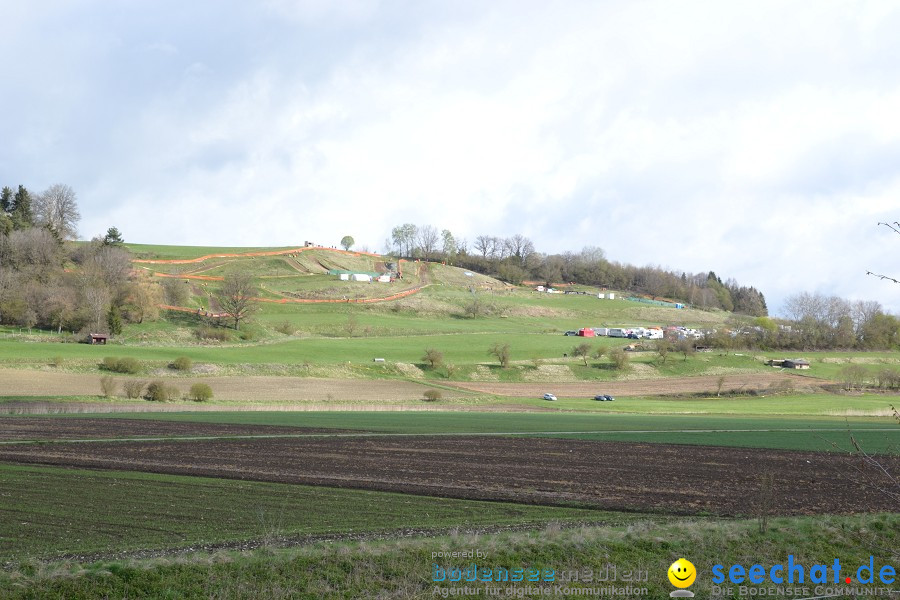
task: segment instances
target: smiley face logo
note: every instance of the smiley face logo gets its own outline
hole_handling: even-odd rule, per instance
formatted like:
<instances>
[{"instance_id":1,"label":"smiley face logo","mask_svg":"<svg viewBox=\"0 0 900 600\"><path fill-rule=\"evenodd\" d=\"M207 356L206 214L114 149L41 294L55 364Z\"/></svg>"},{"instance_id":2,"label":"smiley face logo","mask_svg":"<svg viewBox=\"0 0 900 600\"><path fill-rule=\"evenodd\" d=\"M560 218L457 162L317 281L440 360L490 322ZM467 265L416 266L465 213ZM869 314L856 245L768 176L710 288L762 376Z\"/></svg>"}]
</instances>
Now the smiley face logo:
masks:
<instances>
[{"instance_id":1,"label":"smiley face logo","mask_svg":"<svg viewBox=\"0 0 900 600\"><path fill-rule=\"evenodd\" d=\"M696 578L697 571L693 564L684 558L680 558L671 564L667 572L670 581L672 585L678 588L686 588L692 585Z\"/></svg>"}]
</instances>

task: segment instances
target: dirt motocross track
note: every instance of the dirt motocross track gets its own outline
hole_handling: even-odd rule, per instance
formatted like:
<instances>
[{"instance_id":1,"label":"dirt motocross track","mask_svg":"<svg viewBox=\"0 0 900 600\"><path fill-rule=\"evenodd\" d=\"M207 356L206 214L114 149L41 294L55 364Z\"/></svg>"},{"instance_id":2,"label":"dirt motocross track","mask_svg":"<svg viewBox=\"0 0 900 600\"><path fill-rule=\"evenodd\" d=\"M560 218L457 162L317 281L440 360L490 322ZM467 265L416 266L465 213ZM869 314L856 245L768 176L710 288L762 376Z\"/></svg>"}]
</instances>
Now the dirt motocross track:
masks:
<instances>
[{"instance_id":1,"label":"dirt motocross track","mask_svg":"<svg viewBox=\"0 0 900 600\"><path fill-rule=\"evenodd\" d=\"M440 437L365 436L361 437L287 438L185 441L59 443L0 445L0 461L194 475L355 488L448 497L544 504L577 504L609 509L691 514L753 515L760 493L761 474L775 475L773 514L821 514L898 510L897 500L872 488L872 483L888 484L884 474L863 468L855 457L821 453L557 439L476 436ZM900 457L881 458L881 465L894 474L900 472Z\"/></svg>"}]
</instances>

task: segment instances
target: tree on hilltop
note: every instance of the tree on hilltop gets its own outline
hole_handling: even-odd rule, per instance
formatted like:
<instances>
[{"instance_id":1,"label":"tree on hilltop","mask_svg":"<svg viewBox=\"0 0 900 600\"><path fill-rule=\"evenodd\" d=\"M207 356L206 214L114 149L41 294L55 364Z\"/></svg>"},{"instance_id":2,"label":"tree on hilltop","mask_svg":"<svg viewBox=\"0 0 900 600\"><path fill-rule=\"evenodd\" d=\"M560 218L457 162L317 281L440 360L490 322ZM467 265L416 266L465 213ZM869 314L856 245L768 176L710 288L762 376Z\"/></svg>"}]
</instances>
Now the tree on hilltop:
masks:
<instances>
[{"instance_id":1,"label":"tree on hilltop","mask_svg":"<svg viewBox=\"0 0 900 600\"><path fill-rule=\"evenodd\" d=\"M106 233L102 239L102 244L105 246L119 246L125 243L120 232L117 228L113 226L108 229Z\"/></svg>"},{"instance_id":2,"label":"tree on hilltop","mask_svg":"<svg viewBox=\"0 0 900 600\"><path fill-rule=\"evenodd\" d=\"M28 229L34 225L34 219L31 195L24 186L19 185L14 197L14 201L11 216L14 228L18 230Z\"/></svg>"},{"instance_id":3,"label":"tree on hilltop","mask_svg":"<svg viewBox=\"0 0 900 600\"><path fill-rule=\"evenodd\" d=\"M344 250L349 251L351 247L356 243L353 237L348 234L341 239L340 244L344 249Z\"/></svg>"},{"instance_id":4,"label":"tree on hilltop","mask_svg":"<svg viewBox=\"0 0 900 600\"><path fill-rule=\"evenodd\" d=\"M57 183L36 196L34 200L34 220L37 225L45 227L61 240L74 239L77 235L77 225L81 217L77 204L77 196L74 190L68 185Z\"/></svg>"},{"instance_id":5,"label":"tree on hilltop","mask_svg":"<svg viewBox=\"0 0 900 600\"><path fill-rule=\"evenodd\" d=\"M393 243L397 248L399 255L408 257L412 255L412 251L415 245L418 229L414 224L408 223L392 228L391 237Z\"/></svg>"},{"instance_id":6,"label":"tree on hilltop","mask_svg":"<svg viewBox=\"0 0 900 600\"><path fill-rule=\"evenodd\" d=\"M10 187L4 186L0 192L0 212L4 213L8 213L12 211L14 206L14 192Z\"/></svg>"},{"instance_id":7,"label":"tree on hilltop","mask_svg":"<svg viewBox=\"0 0 900 600\"><path fill-rule=\"evenodd\" d=\"M440 236L437 229L431 225L426 225L418 228L416 239L416 243L424 258L429 259L434 256L438 249L438 244L440 240Z\"/></svg>"}]
</instances>

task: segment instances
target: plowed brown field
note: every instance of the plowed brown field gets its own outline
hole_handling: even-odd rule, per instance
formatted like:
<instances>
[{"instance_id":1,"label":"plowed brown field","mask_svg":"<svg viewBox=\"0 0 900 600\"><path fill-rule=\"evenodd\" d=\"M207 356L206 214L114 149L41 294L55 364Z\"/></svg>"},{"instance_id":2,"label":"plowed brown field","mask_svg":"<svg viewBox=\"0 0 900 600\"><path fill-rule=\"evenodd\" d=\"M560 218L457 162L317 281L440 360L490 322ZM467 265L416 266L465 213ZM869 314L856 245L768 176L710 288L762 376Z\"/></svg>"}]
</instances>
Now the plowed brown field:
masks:
<instances>
[{"instance_id":1,"label":"plowed brown field","mask_svg":"<svg viewBox=\"0 0 900 600\"><path fill-rule=\"evenodd\" d=\"M547 504L575 503L610 509L696 514L747 515L754 512L760 493L761 474L772 473L775 479L774 514L815 514L897 510L896 501L862 483L862 479L883 477L875 471L863 471L854 457L821 453L533 438L491 437L426 437L374 436L349 438L287 438L231 440L25 444L0 446L0 461L181 474L356 488L451 497ZM883 458L883 464L895 473L900 469L900 458Z\"/></svg>"},{"instance_id":2,"label":"plowed brown field","mask_svg":"<svg viewBox=\"0 0 900 600\"><path fill-rule=\"evenodd\" d=\"M172 421L133 419L104 419L80 418L74 419L17 417L0 419L0 441L33 440L96 439L178 437L212 437L285 435L315 433L337 433L350 430L324 429L285 426L205 423L187 423Z\"/></svg>"}]
</instances>

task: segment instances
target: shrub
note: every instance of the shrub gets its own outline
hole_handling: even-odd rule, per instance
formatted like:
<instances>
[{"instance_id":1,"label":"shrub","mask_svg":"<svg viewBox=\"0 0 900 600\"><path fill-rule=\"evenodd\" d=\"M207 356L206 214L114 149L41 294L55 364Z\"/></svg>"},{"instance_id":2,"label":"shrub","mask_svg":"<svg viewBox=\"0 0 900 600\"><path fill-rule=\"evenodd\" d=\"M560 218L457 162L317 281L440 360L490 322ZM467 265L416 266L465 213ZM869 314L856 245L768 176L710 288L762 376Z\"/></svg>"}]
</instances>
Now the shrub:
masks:
<instances>
[{"instance_id":1,"label":"shrub","mask_svg":"<svg viewBox=\"0 0 900 600\"><path fill-rule=\"evenodd\" d=\"M127 398L131 399L135 399L140 397L144 387L145 383L139 380L130 380L123 383L123 388L125 392Z\"/></svg>"},{"instance_id":2,"label":"shrub","mask_svg":"<svg viewBox=\"0 0 900 600\"><path fill-rule=\"evenodd\" d=\"M609 354L610 358L612 361L616 369L620 370L624 369L628 366L629 358L628 354L624 350L620 348L614 348Z\"/></svg>"},{"instance_id":3,"label":"shrub","mask_svg":"<svg viewBox=\"0 0 900 600\"><path fill-rule=\"evenodd\" d=\"M190 371L193 365L192 360L188 357L183 356L176 358L170 367L180 371Z\"/></svg>"},{"instance_id":4,"label":"shrub","mask_svg":"<svg viewBox=\"0 0 900 600\"><path fill-rule=\"evenodd\" d=\"M242 341L256 341L261 337L261 333L258 327L250 325L245 325L243 329L240 330L239 336Z\"/></svg>"},{"instance_id":5,"label":"shrub","mask_svg":"<svg viewBox=\"0 0 900 600\"><path fill-rule=\"evenodd\" d=\"M213 341L230 341L230 333L225 329L208 326L202 326L197 329L195 333L198 338L202 340Z\"/></svg>"},{"instance_id":6,"label":"shrub","mask_svg":"<svg viewBox=\"0 0 900 600\"><path fill-rule=\"evenodd\" d=\"M51 359L51 363L53 367L59 368L63 366L64 362L64 360L62 356L55 356Z\"/></svg>"},{"instance_id":7,"label":"shrub","mask_svg":"<svg viewBox=\"0 0 900 600\"><path fill-rule=\"evenodd\" d=\"M294 324L286 320L279 323L274 327L276 331L285 335L292 335L296 333L297 329Z\"/></svg>"},{"instance_id":8,"label":"shrub","mask_svg":"<svg viewBox=\"0 0 900 600\"><path fill-rule=\"evenodd\" d=\"M135 358L125 358L105 357L100 368L104 370L120 373L133 374L140 372L140 364Z\"/></svg>"},{"instance_id":9,"label":"shrub","mask_svg":"<svg viewBox=\"0 0 900 600\"><path fill-rule=\"evenodd\" d=\"M442 391L435 389L429 389L424 392L424 397L425 401L436 401L442 399Z\"/></svg>"},{"instance_id":10,"label":"shrub","mask_svg":"<svg viewBox=\"0 0 900 600\"><path fill-rule=\"evenodd\" d=\"M861 389L866 382L869 374L867 369L860 365L852 364L843 368L840 373L842 381L846 384L846 389L851 392L855 387Z\"/></svg>"},{"instance_id":11,"label":"shrub","mask_svg":"<svg viewBox=\"0 0 900 600\"><path fill-rule=\"evenodd\" d=\"M106 376L100 377L100 383L101 391L103 396L109 398L115 396L117 389L117 383L115 379L111 376Z\"/></svg>"},{"instance_id":12,"label":"shrub","mask_svg":"<svg viewBox=\"0 0 900 600\"><path fill-rule=\"evenodd\" d=\"M891 388L896 388L900 382L900 372L892 368L881 368L876 374L876 379L878 386L886 389Z\"/></svg>"},{"instance_id":13,"label":"shrub","mask_svg":"<svg viewBox=\"0 0 900 600\"><path fill-rule=\"evenodd\" d=\"M209 401L213 396L212 388L208 385L203 383L195 383L190 387L189 396L192 399L197 402Z\"/></svg>"},{"instance_id":14,"label":"shrub","mask_svg":"<svg viewBox=\"0 0 900 600\"><path fill-rule=\"evenodd\" d=\"M166 303L177 306L184 306L188 303L190 296L190 289L187 283L182 280L170 278L163 280L162 284L164 292Z\"/></svg>"},{"instance_id":15,"label":"shrub","mask_svg":"<svg viewBox=\"0 0 900 600\"><path fill-rule=\"evenodd\" d=\"M425 349L425 353L422 359L423 361L429 363L432 369L433 369L443 364L444 357L442 352L433 348Z\"/></svg>"},{"instance_id":16,"label":"shrub","mask_svg":"<svg viewBox=\"0 0 900 600\"><path fill-rule=\"evenodd\" d=\"M769 389L772 393L781 394L790 394L794 393L795 386L794 385L794 381L791 379L785 379L781 380L775 381L769 385Z\"/></svg>"},{"instance_id":17,"label":"shrub","mask_svg":"<svg viewBox=\"0 0 900 600\"><path fill-rule=\"evenodd\" d=\"M148 384L145 396L146 399L151 401L164 402L177 398L179 394L177 387L169 385L162 381L156 380Z\"/></svg>"}]
</instances>

